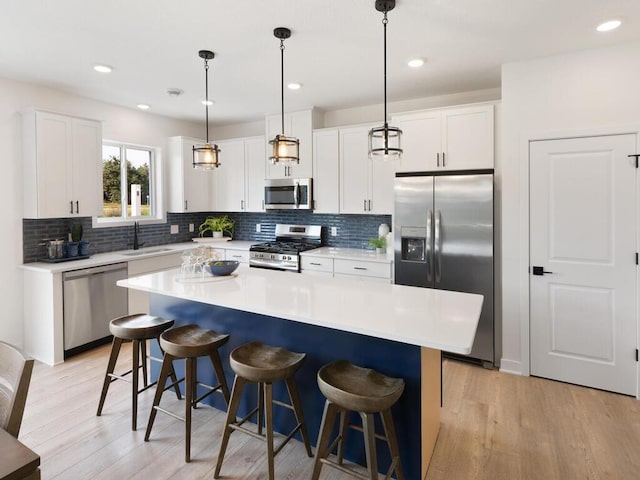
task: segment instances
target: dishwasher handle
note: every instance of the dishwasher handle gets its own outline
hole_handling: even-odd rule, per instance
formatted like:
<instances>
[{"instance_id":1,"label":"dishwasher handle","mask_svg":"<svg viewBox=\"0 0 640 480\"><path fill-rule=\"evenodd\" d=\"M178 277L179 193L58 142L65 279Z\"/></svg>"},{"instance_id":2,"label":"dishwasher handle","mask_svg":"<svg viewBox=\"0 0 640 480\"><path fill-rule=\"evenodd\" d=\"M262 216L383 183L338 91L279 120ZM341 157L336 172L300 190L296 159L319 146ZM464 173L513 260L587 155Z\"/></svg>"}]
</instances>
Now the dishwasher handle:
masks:
<instances>
[{"instance_id":1,"label":"dishwasher handle","mask_svg":"<svg viewBox=\"0 0 640 480\"><path fill-rule=\"evenodd\" d=\"M127 262L122 262L120 263L112 264L93 267L70 271L63 273L63 281L66 280L84 277L107 272L119 270L127 270Z\"/></svg>"}]
</instances>

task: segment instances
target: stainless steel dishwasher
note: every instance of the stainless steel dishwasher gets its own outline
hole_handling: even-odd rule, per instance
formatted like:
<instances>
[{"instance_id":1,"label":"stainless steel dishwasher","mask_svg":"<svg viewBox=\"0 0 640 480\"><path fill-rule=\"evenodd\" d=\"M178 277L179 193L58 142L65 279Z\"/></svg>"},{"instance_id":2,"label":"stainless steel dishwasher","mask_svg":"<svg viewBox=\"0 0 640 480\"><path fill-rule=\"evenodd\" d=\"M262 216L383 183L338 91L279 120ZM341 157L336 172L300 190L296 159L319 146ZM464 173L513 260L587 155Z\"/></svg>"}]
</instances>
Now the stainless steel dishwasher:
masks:
<instances>
[{"instance_id":1,"label":"stainless steel dishwasher","mask_svg":"<svg viewBox=\"0 0 640 480\"><path fill-rule=\"evenodd\" d=\"M78 270L70 271L63 274L64 344L65 358L79 352L106 341L110 335L109 326L110 320L128 313L128 289L116 286L116 281L127 278L127 263L123 262Z\"/></svg>"}]
</instances>

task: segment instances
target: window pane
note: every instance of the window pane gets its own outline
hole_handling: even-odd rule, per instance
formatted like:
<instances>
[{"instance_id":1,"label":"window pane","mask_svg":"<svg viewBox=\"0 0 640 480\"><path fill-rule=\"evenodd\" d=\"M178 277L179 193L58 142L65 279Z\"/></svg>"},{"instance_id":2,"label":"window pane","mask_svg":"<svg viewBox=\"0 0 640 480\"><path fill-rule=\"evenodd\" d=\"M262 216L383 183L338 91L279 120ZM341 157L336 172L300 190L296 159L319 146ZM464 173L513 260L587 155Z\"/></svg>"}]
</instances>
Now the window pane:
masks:
<instances>
[{"instance_id":1,"label":"window pane","mask_svg":"<svg viewBox=\"0 0 640 480\"><path fill-rule=\"evenodd\" d=\"M121 169L120 148L117 146L103 145L102 151L103 169L103 217L122 217L121 194Z\"/></svg>"},{"instance_id":2,"label":"window pane","mask_svg":"<svg viewBox=\"0 0 640 480\"><path fill-rule=\"evenodd\" d=\"M152 216L151 206L151 195L149 178L151 159L151 151L132 148L126 148L127 170L127 190L128 194L127 211L127 216L135 217L146 216Z\"/></svg>"}]
</instances>

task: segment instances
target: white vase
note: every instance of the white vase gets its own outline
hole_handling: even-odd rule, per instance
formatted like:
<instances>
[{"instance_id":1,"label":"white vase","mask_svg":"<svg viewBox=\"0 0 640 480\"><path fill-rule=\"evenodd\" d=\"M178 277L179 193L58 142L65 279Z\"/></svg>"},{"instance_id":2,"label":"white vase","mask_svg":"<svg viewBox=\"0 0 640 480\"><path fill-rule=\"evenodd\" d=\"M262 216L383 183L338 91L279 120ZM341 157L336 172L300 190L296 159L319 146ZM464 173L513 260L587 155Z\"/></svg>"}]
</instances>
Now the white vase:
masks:
<instances>
[{"instance_id":1,"label":"white vase","mask_svg":"<svg viewBox=\"0 0 640 480\"><path fill-rule=\"evenodd\" d=\"M221 231L213 231L213 238L222 238L223 236L223 232Z\"/></svg>"}]
</instances>

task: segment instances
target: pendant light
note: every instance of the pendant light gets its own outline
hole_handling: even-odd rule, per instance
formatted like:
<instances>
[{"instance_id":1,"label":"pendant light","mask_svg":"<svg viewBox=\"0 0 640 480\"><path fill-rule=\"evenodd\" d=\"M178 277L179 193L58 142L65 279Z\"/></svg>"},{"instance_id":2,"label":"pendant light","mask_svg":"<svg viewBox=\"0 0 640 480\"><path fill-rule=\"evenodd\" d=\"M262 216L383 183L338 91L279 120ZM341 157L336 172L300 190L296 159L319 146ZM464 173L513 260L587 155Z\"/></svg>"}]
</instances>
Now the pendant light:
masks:
<instances>
[{"instance_id":1,"label":"pendant light","mask_svg":"<svg viewBox=\"0 0 640 480\"><path fill-rule=\"evenodd\" d=\"M382 21L384 32L384 124L380 127L374 127L369 132L369 158L377 158L385 161L390 160L400 159L403 152L401 148L401 139L402 131L398 128L389 126L387 120L387 37L386 32L388 20L387 13L395 7L395 0L375 0L375 7L377 11L383 12L384 16Z\"/></svg>"},{"instance_id":2,"label":"pendant light","mask_svg":"<svg viewBox=\"0 0 640 480\"><path fill-rule=\"evenodd\" d=\"M273 148L273 154L269 158L272 164L278 164L299 163L299 139L292 137L286 137L284 129L284 40L290 37L291 33L290 29L283 27L274 28L274 36L280 40L281 62L281 134L277 134L274 139L270 140L269 143Z\"/></svg>"},{"instance_id":3,"label":"pendant light","mask_svg":"<svg viewBox=\"0 0 640 480\"><path fill-rule=\"evenodd\" d=\"M217 145L209 143L209 121L208 110L210 102L208 96L208 61L214 58L214 53L207 50L199 50L199 57L204 59L205 75L205 99L206 125L206 144L198 146L194 145L193 148L193 167L197 169L211 170L220 166L219 159L219 155L220 151Z\"/></svg>"}]
</instances>

